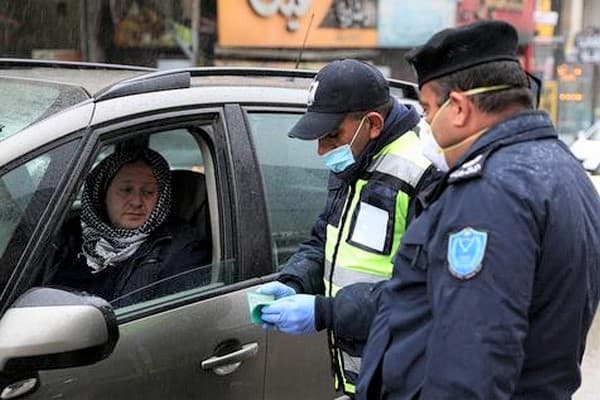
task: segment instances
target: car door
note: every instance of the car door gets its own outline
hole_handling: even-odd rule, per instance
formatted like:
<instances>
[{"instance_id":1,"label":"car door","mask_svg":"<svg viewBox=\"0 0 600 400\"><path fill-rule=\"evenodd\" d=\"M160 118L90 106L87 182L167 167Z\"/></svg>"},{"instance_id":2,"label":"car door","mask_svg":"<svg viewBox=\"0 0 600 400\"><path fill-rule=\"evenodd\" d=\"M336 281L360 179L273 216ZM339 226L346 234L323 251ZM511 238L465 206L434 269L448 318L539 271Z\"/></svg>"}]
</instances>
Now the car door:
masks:
<instances>
[{"instance_id":1,"label":"car door","mask_svg":"<svg viewBox=\"0 0 600 400\"><path fill-rule=\"evenodd\" d=\"M133 141L146 137L146 143L172 158L171 164L185 167L190 143L182 143L179 149L159 147L178 141L176 133L187 132L196 139L203 165L186 165L191 169L204 170L211 214L210 218L213 238L213 263L202 268L210 268L215 278L210 285L190 286L199 270L194 270L143 289L150 292L158 287L168 286L170 291L165 295L131 303L122 298L113 302L119 325L120 338L113 353L105 360L90 366L51 371L41 371L37 391L28 395L30 399L62 398L76 399L175 398L199 398L255 399L284 398L319 398L331 389L324 336L305 339L270 333L250 321L247 292L255 290L258 285L273 278L274 266L262 181L243 115L238 107L233 105L164 110L112 120L106 116L112 108L123 108L108 101L97 105L96 115L104 116L99 124L92 124L78 163L65 173L69 178L63 186L64 192L48 224L58 227L77 206L77 193L86 174L104 154L123 140ZM292 385L265 388L266 376L284 376ZM131 107L131 99L116 99L127 105ZM52 232L39 240L51 241ZM29 274L39 273L34 264ZM44 259L41 250L38 260Z\"/></svg>"},{"instance_id":2,"label":"car door","mask_svg":"<svg viewBox=\"0 0 600 400\"><path fill-rule=\"evenodd\" d=\"M288 259L309 236L318 215L324 208L327 197L327 183L329 171L318 157L316 142L289 138L287 134L304 112L304 108L248 105L241 110L251 136L255 156L258 163L266 199L266 208L269 219L270 237L274 270L280 270ZM315 335L296 337L270 331L268 336L269 350L267 355L266 398L279 399L306 398L333 399L334 395L326 331Z\"/></svg>"},{"instance_id":3,"label":"car door","mask_svg":"<svg viewBox=\"0 0 600 400\"><path fill-rule=\"evenodd\" d=\"M269 243L258 234L252 235L252 257L248 257L245 241L239 239L236 232L244 227L241 203L248 202L244 192L256 197L258 180L246 179L244 184L248 190L236 194L232 189L235 176L233 165L228 157L224 111L221 107L202 110L188 110L184 112L156 113L135 120L103 121L102 126L92 126L84 153L88 157L72 175L79 182L104 152L123 141L150 136L150 146L177 142L176 133L187 132L198 140L197 151L201 154L204 165L188 166L205 169L208 196L212 210L213 240L218 243L213 249L213 263L141 290L151 291L159 287L170 286L169 294L143 301L127 302L125 297L113 301L119 325L120 338L114 351L107 359L91 366L40 372L40 388L29 397L33 399L61 398L78 399L124 399L134 397L153 399L182 398L263 399L264 391L266 332L260 325L251 324L246 292L261 282L257 277L271 272ZM201 270L211 269L215 278L210 284L197 287L189 284ZM76 211L75 191L63 199L61 216ZM265 215L256 209L249 224L264 226ZM173 140L151 140L159 135L172 134ZM176 151L171 151L171 157L181 158ZM263 271L257 270L256 265L264 265ZM81 183L72 183L73 188L79 188Z\"/></svg>"}]
</instances>

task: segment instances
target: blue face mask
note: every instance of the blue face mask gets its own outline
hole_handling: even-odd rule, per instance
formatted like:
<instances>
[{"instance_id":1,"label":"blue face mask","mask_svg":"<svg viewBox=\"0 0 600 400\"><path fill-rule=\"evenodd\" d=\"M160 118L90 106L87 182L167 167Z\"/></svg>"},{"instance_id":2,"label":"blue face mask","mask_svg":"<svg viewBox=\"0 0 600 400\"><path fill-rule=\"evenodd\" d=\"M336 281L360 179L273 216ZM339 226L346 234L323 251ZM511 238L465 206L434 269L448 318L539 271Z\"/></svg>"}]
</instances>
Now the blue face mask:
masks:
<instances>
[{"instance_id":1,"label":"blue face mask","mask_svg":"<svg viewBox=\"0 0 600 400\"><path fill-rule=\"evenodd\" d=\"M350 143L338 147L329 151L321 156L325 164L332 172L337 173L342 172L355 163L355 159L351 147L367 116L364 116L361 120L357 128L354 133Z\"/></svg>"}]
</instances>

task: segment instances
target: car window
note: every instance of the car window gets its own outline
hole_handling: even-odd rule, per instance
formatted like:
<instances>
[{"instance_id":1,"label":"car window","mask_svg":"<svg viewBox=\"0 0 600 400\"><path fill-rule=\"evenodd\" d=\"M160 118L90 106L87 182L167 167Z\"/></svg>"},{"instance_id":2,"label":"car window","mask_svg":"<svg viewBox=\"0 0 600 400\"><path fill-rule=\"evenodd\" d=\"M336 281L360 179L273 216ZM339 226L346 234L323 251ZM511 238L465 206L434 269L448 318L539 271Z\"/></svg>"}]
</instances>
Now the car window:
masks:
<instances>
[{"instance_id":1,"label":"car window","mask_svg":"<svg viewBox=\"0 0 600 400\"><path fill-rule=\"evenodd\" d=\"M211 291L239 281L238 270L235 260L227 260L222 262L197 267L181 273L151 283L133 291L125 294L114 299L110 302L117 311L117 315L125 315L130 312L163 304L170 301L182 299ZM208 273L211 279L207 283L205 277Z\"/></svg>"},{"instance_id":2,"label":"car window","mask_svg":"<svg viewBox=\"0 0 600 400\"><path fill-rule=\"evenodd\" d=\"M187 129L176 129L169 131L161 132L151 135L149 141L149 147L161 153L170 164L171 169L187 169L199 172L204 172L202 157L201 153L198 149L198 144L195 138Z\"/></svg>"},{"instance_id":3,"label":"car window","mask_svg":"<svg viewBox=\"0 0 600 400\"><path fill-rule=\"evenodd\" d=\"M70 142L38 156L12 169L0 176L0 260L2 267L0 271L8 272L22 255L22 251L28 243L35 228L40 220L40 218L65 171L67 165L73 154L76 142ZM7 275L0 274L0 284Z\"/></svg>"},{"instance_id":4,"label":"car window","mask_svg":"<svg viewBox=\"0 0 600 400\"><path fill-rule=\"evenodd\" d=\"M300 113L258 112L248 112L247 118L252 135L265 187L275 261L276 265L282 265L297 249L299 244L308 238L317 216L324 208L327 192L328 171L317 155L316 141L304 141L290 138L286 135L300 117Z\"/></svg>"},{"instance_id":5,"label":"car window","mask_svg":"<svg viewBox=\"0 0 600 400\"><path fill-rule=\"evenodd\" d=\"M88 98L84 90L77 87L26 79L0 78L0 141L18 132L34 122L84 100Z\"/></svg>"},{"instance_id":6,"label":"car window","mask_svg":"<svg viewBox=\"0 0 600 400\"><path fill-rule=\"evenodd\" d=\"M84 208L80 200L87 187L82 182L79 192L61 226L51 240L45 259L43 285L64 286L89 292L114 302L114 306L135 308L137 303L156 302L167 301L178 293L198 293L227 284L234 283L239 279L235 263L219 261L219 247L213 240L210 210L204 166L207 159L202 155L201 140L208 149L207 139L196 137L201 128L193 127L141 133L136 136L129 135L126 141L110 142L100 148L87 174L91 174L101 161L118 151L134 147L147 146L161 155L170 166L171 198L169 203L162 203L168 217L144 236L129 236L125 233L115 235L112 229L120 226L113 221L114 216L135 211L133 201L123 203L122 209L116 208L117 214L108 207L106 192L116 175L112 176L109 181L98 181L104 192L97 197L98 206ZM99 222L84 226L81 221L81 215L91 212ZM134 187L128 177L120 193L130 193ZM120 252L129 248L129 243L141 239L140 244L121 257ZM113 261L107 261L106 254L117 257ZM148 190L147 186L140 187L140 195ZM95 243L90 251L84 243ZM102 176L106 173L94 172L94 176ZM116 174L124 168L120 166Z\"/></svg>"}]
</instances>

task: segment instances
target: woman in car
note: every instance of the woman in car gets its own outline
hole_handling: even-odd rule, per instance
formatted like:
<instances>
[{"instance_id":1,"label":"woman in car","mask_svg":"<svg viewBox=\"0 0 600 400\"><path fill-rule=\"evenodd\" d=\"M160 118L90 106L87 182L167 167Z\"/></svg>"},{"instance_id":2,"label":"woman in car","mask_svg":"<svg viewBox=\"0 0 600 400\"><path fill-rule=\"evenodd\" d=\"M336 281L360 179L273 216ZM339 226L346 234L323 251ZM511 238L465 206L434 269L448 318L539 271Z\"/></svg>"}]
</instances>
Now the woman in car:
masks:
<instances>
[{"instance_id":1,"label":"woman in car","mask_svg":"<svg viewBox=\"0 0 600 400\"><path fill-rule=\"evenodd\" d=\"M167 285L154 285L153 289L139 290L150 284L184 271L210 263L210 244L203 242L193 228L184 222L170 217L171 192L170 171L167 161L158 153L147 148L115 152L99 163L86 178L82 199L81 216L66 222L58 239L52 246L51 253L46 262L44 284L66 286L98 295L110 301L135 291L134 295L126 296L120 305L152 298L169 292ZM193 275L196 285L208 284L210 280L210 268Z\"/></svg>"}]
</instances>

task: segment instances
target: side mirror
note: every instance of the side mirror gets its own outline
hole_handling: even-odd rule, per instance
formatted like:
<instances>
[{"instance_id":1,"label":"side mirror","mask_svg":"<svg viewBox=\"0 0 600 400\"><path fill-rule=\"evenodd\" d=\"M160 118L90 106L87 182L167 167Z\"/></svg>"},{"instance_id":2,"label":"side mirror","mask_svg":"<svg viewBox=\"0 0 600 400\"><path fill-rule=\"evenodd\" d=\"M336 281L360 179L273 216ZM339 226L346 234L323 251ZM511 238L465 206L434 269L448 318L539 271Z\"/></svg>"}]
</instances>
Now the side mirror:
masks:
<instances>
[{"instance_id":1,"label":"side mirror","mask_svg":"<svg viewBox=\"0 0 600 400\"><path fill-rule=\"evenodd\" d=\"M115 315L109 303L100 298L81 293L49 288L32 288L21 296L17 300L5 313L0 320L0 379L0 398L13 398L34 390L36 386L30 381L37 380L37 371L42 370L64 368L87 365L100 361L110 355L118 341L119 333ZM13 393L24 389L29 388L25 392Z\"/></svg>"}]
</instances>

